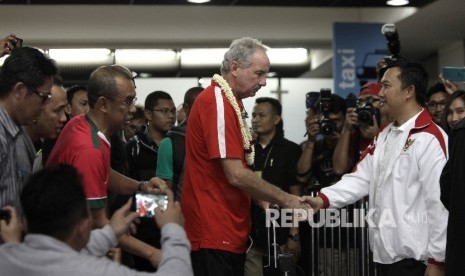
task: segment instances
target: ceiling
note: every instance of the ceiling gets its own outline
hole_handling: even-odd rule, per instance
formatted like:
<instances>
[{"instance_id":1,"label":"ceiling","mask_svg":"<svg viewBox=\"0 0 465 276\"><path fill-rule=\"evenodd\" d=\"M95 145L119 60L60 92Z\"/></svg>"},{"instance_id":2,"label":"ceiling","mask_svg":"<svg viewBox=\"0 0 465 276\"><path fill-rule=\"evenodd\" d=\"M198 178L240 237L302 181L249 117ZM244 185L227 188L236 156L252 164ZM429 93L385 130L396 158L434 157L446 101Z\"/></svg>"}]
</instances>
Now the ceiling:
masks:
<instances>
[{"instance_id":1,"label":"ceiling","mask_svg":"<svg viewBox=\"0 0 465 276\"><path fill-rule=\"evenodd\" d=\"M159 48L174 49L200 47L209 48L227 48L231 40L245 35L259 38L266 44L272 47L303 47L309 49L322 49L330 52L332 40L332 23L337 22L374 22L395 23L399 32L402 48L402 55L422 61L428 60L437 54L439 50L465 38L465 9L463 0L410 0L410 6L414 12L405 8L386 7L385 0L215 0L208 4L186 4L185 0L65 0L57 1L21 0L0 0L0 26L10 26L2 31L16 33L25 39L28 45L32 45L46 49L53 48L103 47L111 49L128 48ZM316 68L285 69L281 75L292 77L331 77L331 56L329 53ZM216 72L218 67L184 72L157 72L157 76L193 76L200 72L204 75L211 75L211 71ZM88 76L89 68L75 68L73 78Z\"/></svg>"},{"instance_id":2,"label":"ceiling","mask_svg":"<svg viewBox=\"0 0 465 276\"><path fill-rule=\"evenodd\" d=\"M218 6L258 6L303 7L388 7L385 0L211 0L209 3L199 4L205 6L211 5ZM187 5L199 5L187 3L187 0L63 0L59 1L53 0L0 0L1 4L27 4L32 5L57 4L64 5L69 4L92 5ZM407 6L414 7L422 7L436 0L411 0Z\"/></svg>"}]
</instances>

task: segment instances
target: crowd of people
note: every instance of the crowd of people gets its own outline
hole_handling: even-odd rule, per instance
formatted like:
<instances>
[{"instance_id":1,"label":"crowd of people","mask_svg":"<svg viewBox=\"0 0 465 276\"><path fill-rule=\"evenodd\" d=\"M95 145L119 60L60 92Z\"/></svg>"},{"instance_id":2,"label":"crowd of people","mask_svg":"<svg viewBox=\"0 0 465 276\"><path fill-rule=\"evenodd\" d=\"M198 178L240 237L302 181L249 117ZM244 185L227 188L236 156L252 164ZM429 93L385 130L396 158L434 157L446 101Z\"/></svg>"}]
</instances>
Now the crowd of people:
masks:
<instances>
[{"instance_id":1,"label":"crowd of people","mask_svg":"<svg viewBox=\"0 0 465 276\"><path fill-rule=\"evenodd\" d=\"M168 92L156 90L144 98L144 106L137 106L136 84L131 70L121 65L101 66L92 72L86 86L75 85L65 90L55 62L35 48L22 45L23 41L13 34L0 41L1 56L8 55L0 71L0 266L5 275L103 275L262 275L269 251L269 209L291 210L290 225L277 227L274 237L277 250L291 255L293 259L308 274L313 240L310 236L311 227L297 213L343 207L367 196L373 225L368 229L372 258L376 265L377 275L460 275L465 239L460 230L465 229L463 174L461 167L464 155L461 141L465 127L465 91L457 89L459 84L443 79L428 88L428 76L420 64L403 58L387 60L378 74L378 82L364 83L357 95L345 99L335 94L324 97L316 92L307 94L307 114L302 127L306 127L306 139L299 145L285 138L281 103L275 98L257 97L251 115L251 128L247 124L248 114L242 103L243 99L254 96L265 85L270 66L266 45L254 38L246 37L234 40L225 54L219 70L207 87L193 87L186 90L181 114ZM168 194L167 210L155 209L155 217L140 217L134 210L136 193ZM335 269L333 275L350 273ZM324 249L328 244L321 243L315 246Z\"/></svg>"}]
</instances>

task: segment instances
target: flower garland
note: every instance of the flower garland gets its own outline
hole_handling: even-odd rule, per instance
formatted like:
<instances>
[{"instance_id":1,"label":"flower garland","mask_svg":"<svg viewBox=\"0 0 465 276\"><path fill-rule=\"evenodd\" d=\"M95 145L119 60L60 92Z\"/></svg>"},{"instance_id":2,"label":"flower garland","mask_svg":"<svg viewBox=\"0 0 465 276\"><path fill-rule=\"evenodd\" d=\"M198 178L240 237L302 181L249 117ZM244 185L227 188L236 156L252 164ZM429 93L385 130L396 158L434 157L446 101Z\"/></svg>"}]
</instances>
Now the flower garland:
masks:
<instances>
[{"instance_id":1,"label":"flower garland","mask_svg":"<svg viewBox=\"0 0 465 276\"><path fill-rule=\"evenodd\" d=\"M237 100L234 95L228 83L220 75L216 74L213 76L213 80L219 85L222 90L235 111L240 124L240 126L242 137L243 147L245 151L245 155L247 164L251 166L254 162L254 154L255 156L254 147L252 141L252 136L248 127L246 121L242 116Z\"/></svg>"}]
</instances>

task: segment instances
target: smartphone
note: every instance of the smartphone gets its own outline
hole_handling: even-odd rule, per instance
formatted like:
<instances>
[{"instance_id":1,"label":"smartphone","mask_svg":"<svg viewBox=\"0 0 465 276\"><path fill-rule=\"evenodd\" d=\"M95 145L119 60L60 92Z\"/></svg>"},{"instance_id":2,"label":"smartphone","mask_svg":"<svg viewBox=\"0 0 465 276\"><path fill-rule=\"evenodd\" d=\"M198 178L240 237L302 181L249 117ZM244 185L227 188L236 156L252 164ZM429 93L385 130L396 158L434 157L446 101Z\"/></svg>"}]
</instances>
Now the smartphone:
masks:
<instances>
[{"instance_id":1,"label":"smartphone","mask_svg":"<svg viewBox=\"0 0 465 276\"><path fill-rule=\"evenodd\" d=\"M155 209L159 207L163 211L167 209L168 201L168 196L165 194L154 194L140 193L136 193L135 197L136 211L139 215L139 217L155 217Z\"/></svg>"},{"instance_id":2,"label":"smartphone","mask_svg":"<svg viewBox=\"0 0 465 276\"><path fill-rule=\"evenodd\" d=\"M464 82L465 80L465 67L443 67L442 71L442 75L444 79L455 82Z\"/></svg>"}]
</instances>

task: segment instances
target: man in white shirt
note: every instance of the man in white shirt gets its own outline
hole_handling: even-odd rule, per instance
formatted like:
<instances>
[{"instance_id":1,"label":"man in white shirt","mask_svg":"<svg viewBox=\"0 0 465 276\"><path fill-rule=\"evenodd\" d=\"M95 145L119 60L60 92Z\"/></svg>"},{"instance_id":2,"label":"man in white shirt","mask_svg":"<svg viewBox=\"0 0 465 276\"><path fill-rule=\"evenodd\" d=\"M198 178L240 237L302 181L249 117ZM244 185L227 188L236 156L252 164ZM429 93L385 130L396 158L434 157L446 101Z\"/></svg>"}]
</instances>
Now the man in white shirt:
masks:
<instances>
[{"instance_id":1,"label":"man in white shirt","mask_svg":"<svg viewBox=\"0 0 465 276\"><path fill-rule=\"evenodd\" d=\"M377 264L378 275L430 275L443 275L445 252L447 220L448 213L440 201L439 177L448 157L447 148L447 136L432 120L427 110L423 108L425 102L427 85L427 75L421 65L405 60L398 60L387 65L388 68L381 81L382 89L379 95L381 99L381 109L392 117L395 121L381 130L366 150L352 173L346 175L336 184L322 190L318 197L305 197L315 211L321 208L338 208L350 204L367 195L370 199L369 221L373 223L369 229L370 244L374 260Z\"/></svg>"}]
</instances>

